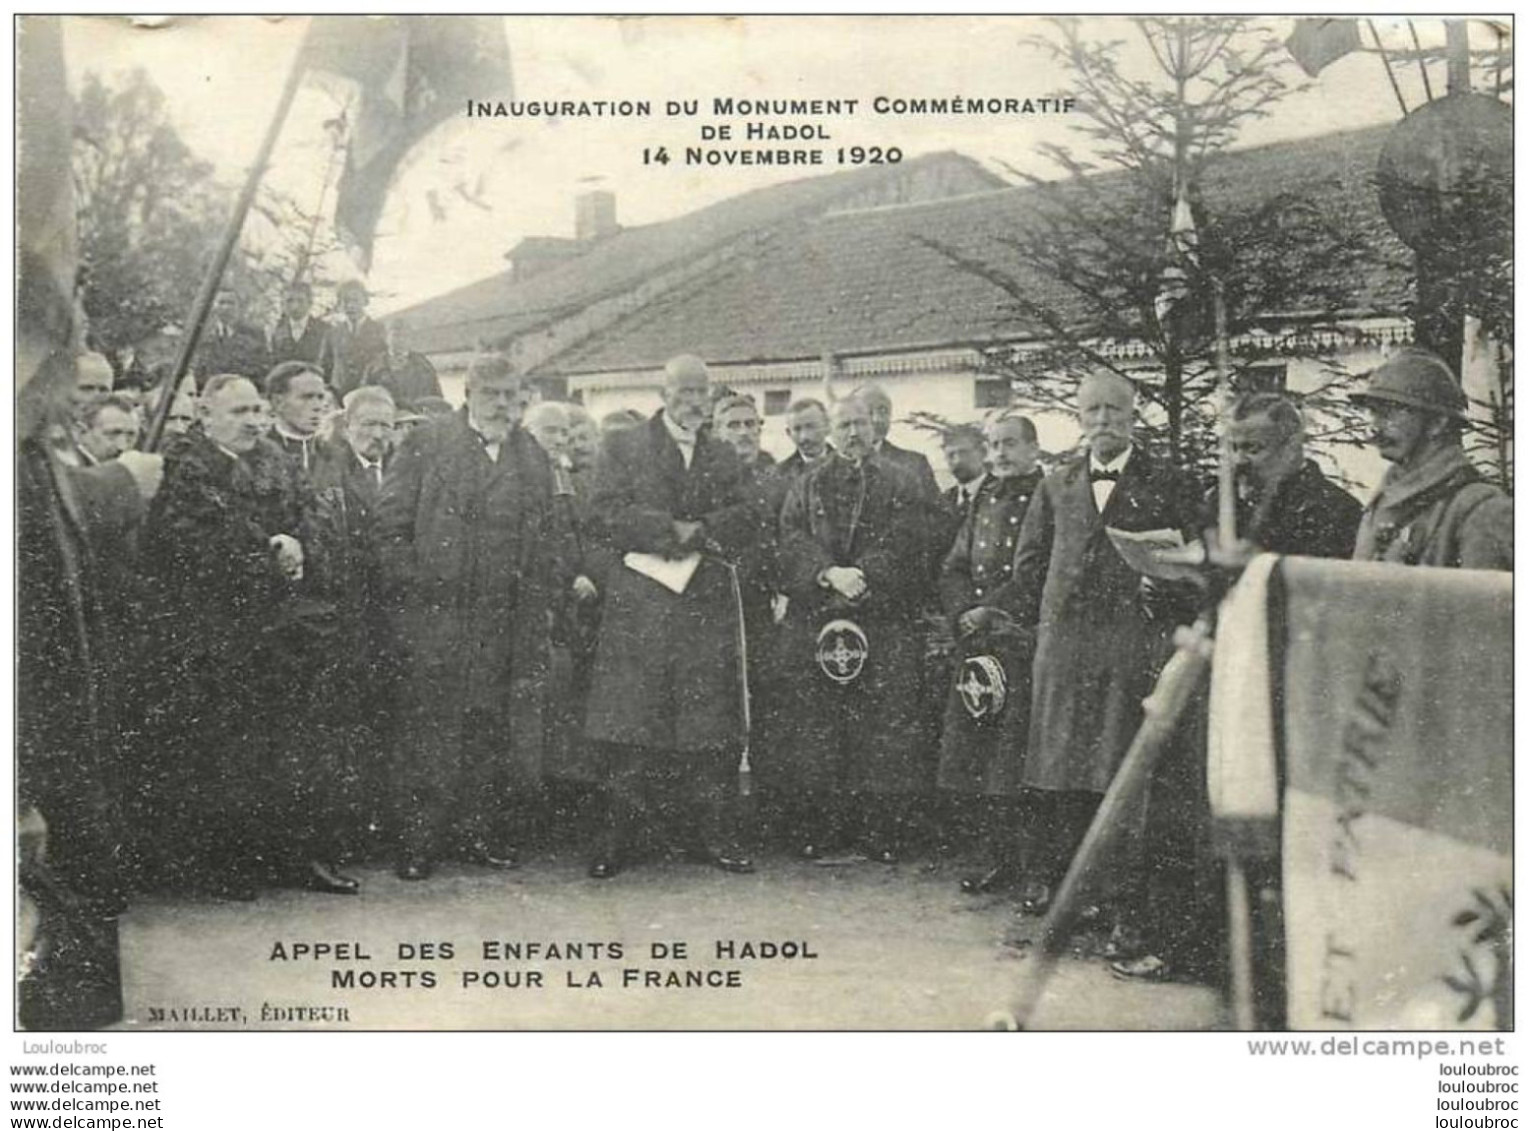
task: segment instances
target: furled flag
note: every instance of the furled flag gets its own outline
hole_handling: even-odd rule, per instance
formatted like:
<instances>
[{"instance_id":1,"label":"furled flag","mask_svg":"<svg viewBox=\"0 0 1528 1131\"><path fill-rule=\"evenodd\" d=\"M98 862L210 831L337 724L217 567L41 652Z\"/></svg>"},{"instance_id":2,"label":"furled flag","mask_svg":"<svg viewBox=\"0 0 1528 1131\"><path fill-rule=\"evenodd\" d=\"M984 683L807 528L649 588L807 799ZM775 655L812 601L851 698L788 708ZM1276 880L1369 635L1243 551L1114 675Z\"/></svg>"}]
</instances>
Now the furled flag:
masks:
<instances>
[{"instance_id":1,"label":"furled flag","mask_svg":"<svg viewBox=\"0 0 1528 1131\"><path fill-rule=\"evenodd\" d=\"M502 18L481 16L315 16L305 44L303 64L310 72L356 84L349 111L350 138L346 162L337 190L334 224L362 269L369 269L377 225L390 187L408 151L435 128L461 111L468 98L500 101L511 97L511 70Z\"/></svg>"},{"instance_id":2,"label":"furled flag","mask_svg":"<svg viewBox=\"0 0 1528 1131\"><path fill-rule=\"evenodd\" d=\"M1180 179L1175 200L1167 243L1168 262L1162 273L1161 287L1155 300L1154 306L1159 325L1165 325L1173 310L1189 293L1188 271L1198 267L1198 235L1184 182Z\"/></svg>"},{"instance_id":3,"label":"furled flag","mask_svg":"<svg viewBox=\"0 0 1528 1131\"><path fill-rule=\"evenodd\" d=\"M1361 48L1358 20L1349 18L1304 18L1296 20L1294 30L1285 42L1285 46L1296 61L1309 76L1316 77L1322 69L1343 56Z\"/></svg>"},{"instance_id":4,"label":"furled flag","mask_svg":"<svg viewBox=\"0 0 1528 1131\"><path fill-rule=\"evenodd\" d=\"M17 153L16 218L18 267L16 305L17 340L16 361L18 435L27 436L41 424L52 387L72 376L72 359L84 324L74 296L77 265L76 220L71 180L72 106L66 86L60 16L18 16L17 57Z\"/></svg>"},{"instance_id":5,"label":"furled flag","mask_svg":"<svg viewBox=\"0 0 1528 1131\"><path fill-rule=\"evenodd\" d=\"M1282 938L1255 936L1253 981L1272 988L1283 981L1287 1029L1470 1030L1513 1028L1513 763L1512 578L1503 573L1266 556L1255 560L1220 609L1210 694L1206 786L1216 837L1246 852L1281 856Z\"/></svg>"}]
</instances>

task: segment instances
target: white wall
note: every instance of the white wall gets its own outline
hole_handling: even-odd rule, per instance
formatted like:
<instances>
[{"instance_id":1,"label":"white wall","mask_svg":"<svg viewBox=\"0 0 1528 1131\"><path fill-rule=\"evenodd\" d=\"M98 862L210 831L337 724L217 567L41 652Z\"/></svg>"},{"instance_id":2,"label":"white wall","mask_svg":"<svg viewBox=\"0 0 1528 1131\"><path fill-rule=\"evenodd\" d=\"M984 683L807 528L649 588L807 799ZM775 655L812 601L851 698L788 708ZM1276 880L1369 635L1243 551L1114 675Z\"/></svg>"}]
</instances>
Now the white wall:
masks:
<instances>
[{"instance_id":1,"label":"white wall","mask_svg":"<svg viewBox=\"0 0 1528 1131\"><path fill-rule=\"evenodd\" d=\"M892 397L894 418L890 439L899 446L922 452L929 458L942 485L950 482L936 434L912 428L903 421L908 412L929 412L952 422L980 422L988 413L976 407L976 374L967 361L950 353L948 364L935 364L913 373L874 373L871 362L853 364L832 382L835 395L843 395L865 381L877 382ZM614 410L633 409L646 415L660 407L659 375L651 370L569 378L570 390L582 392L584 403L597 419ZM826 398L820 363L804 362L769 366L747 367L714 366L712 377L754 397L762 410L767 390L788 390L792 397ZM1318 458L1327 473L1339 470L1353 483L1360 498L1366 499L1379 482L1386 466L1372 449L1341 447ZM1011 409L1032 417L1044 450L1060 453L1074 449L1081 435L1072 416L1050 410L1032 410L1018 397ZM1287 388L1293 393L1308 394L1330 379L1319 362L1299 359L1289 361ZM787 457L794 449L785 433L786 414L765 416L762 447L777 458ZM1375 347L1343 353L1341 362L1352 374L1364 373L1381 363L1390 350Z\"/></svg>"}]
</instances>

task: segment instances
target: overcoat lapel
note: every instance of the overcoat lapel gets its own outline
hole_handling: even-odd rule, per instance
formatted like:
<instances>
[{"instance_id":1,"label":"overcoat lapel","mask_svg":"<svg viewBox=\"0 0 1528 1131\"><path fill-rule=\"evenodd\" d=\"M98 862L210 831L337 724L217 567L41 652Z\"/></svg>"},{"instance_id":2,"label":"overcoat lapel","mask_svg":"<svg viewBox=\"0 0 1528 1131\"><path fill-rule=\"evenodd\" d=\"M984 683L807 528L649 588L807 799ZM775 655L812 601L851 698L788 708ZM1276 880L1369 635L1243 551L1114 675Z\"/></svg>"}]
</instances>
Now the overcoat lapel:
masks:
<instances>
[{"instance_id":1,"label":"overcoat lapel","mask_svg":"<svg viewBox=\"0 0 1528 1131\"><path fill-rule=\"evenodd\" d=\"M1138 512L1140 498L1150 485L1150 465L1138 446L1132 452L1103 511L1102 522L1104 526L1120 527L1123 522L1128 529L1130 517Z\"/></svg>"}]
</instances>

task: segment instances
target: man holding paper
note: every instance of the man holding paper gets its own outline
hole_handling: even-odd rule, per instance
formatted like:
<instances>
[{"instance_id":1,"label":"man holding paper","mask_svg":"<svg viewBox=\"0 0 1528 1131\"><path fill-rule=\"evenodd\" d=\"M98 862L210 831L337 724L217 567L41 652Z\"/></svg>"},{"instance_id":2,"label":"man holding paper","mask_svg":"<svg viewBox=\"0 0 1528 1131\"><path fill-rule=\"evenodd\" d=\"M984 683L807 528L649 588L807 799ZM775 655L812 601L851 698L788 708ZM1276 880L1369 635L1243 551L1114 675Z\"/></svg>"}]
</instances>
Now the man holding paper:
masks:
<instances>
[{"instance_id":1,"label":"man holding paper","mask_svg":"<svg viewBox=\"0 0 1528 1131\"><path fill-rule=\"evenodd\" d=\"M1193 493L1185 475L1133 443L1135 391L1129 380L1108 372L1084 378L1078 390L1078 416L1087 453L1044 479L1027 510L1016 547L1011 581L989 597L989 603L1010 613L1019 624L1038 626L1032 715L1022 779L1034 808L1025 855L1029 882L1021 907L1041 912L1072 857L1142 718L1141 702L1150 691L1173 625L1192 614L1192 604L1170 583L1148 578L1127 563L1108 535L1109 529L1187 538L1197 520Z\"/></svg>"},{"instance_id":2,"label":"man holding paper","mask_svg":"<svg viewBox=\"0 0 1528 1131\"><path fill-rule=\"evenodd\" d=\"M732 564L764 534L766 515L748 472L733 449L710 433L710 376L704 361L686 354L666 364L662 409L642 425L606 434L590 505L589 537L620 563L610 570L585 722L586 737L601 745L609 813L589 874L607 879L625 866L638 821L645 809L656 808L678 845L693 859L731 871L752 871L752 863L724 842L723 812L729 786L734 782L742 735L742 694L738 650L740 607Z\"/></svg>"}]
</instances>

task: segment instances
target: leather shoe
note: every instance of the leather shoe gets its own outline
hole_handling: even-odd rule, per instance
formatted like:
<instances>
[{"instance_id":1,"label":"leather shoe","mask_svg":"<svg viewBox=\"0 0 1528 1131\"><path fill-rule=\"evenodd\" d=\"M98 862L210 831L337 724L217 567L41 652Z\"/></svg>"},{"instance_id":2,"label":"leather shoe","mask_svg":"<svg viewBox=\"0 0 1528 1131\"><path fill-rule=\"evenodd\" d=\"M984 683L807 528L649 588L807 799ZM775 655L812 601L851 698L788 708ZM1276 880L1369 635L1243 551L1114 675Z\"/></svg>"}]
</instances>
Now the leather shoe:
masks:
<instances>
[{"instance_id":1,"label":"leather shoe","mask_svg":"<svg viewBox=\"0 0 1528 1131\"><path fill-rule=\"evenodd\" d=\"M1053 894L1050 885L1040 881L1033 881L1025 885L1019 895L1018 905L1021 912L1031 915L1044 915L1051 904Z\"/></svg>"},{"instance_id":2,"label":"leather shoe","mask_svg":"<svg viewBox=\"0 0 1528 1131\"><path fill-rule=\"evenodd\" d=\"M609 879L616 875L621 869L619 864L613 860L605 859L593 861L588 870L588 874L590 878L601 880Z\"/></svg>"},{"instance_id":3,"label":"leather shoe","mask_svg":"<svg viewBox=\"0 0 1528 1131\"><path fill-rule=\"evenodd\" d=\"M1173 980L1174 973L1170 965L1161 957L1151 954L1143 954L1138 957L1112 962L1109 967L1111 975L1122 980L1153 982L1163 982Z\"/></svg>"},{"instance_id":4,"label":"leather shoe","mask_svg":"<svg viewBox=\"0 0 1528 1131\"><path fill-rule=\"evenodd\" d=\"M310 890L328 894L354 895L359 893L360 886L359 881L336 871L322 862L314 861L309 866L304 877L305 886Z\"/></svg>"},{"instance_id":5,"label":"leather shoe","mask_svg":"<svg viewBox=\"0 0 1528 1131\"><path fill-rule=\"evenodd\" d=\"M752 860L743 856L734 856L723 853L715 856L712 862L716 867L725 872L736 874L751 874L756 870Z\"/></svg>"},{"instance_id":6,"label":"leather shoe","mask_svg":"<svg viewBox=\"0 0 1528 1131\"><path fill-rule=\"evenodd\" d=\"M1122 923L1116 923L1107 941L1101 949L1101 956L1108 959L1128 961L1150 956L1147 942L1140 932Z\"/></svg>"},{"instance_id":7,"label":"leather shoe","mask_svg":"<svg viewBox=\"0 0 1528 1131\"><path fill-rule=\"evenodd\" d=\"M504 870L512 870L518 868L520 864L518 850L511 846L499 847L492 847L485 841L476 841L471 844L466 854L469 862L488 867Z\"/></svg>"},{"instance_id":8,"label":"leather shoe","mask_svg":"<svg viewBox=\"0 0 1528 1131\"><path fill-rule=\"evenodd\" d=\"M967 895L985 894L1010 885L1016 878L1011 868L1000 865L992 868L983 874L963 877L959 884L960 890Z\"/></svg>"},{"instance_id":9,"label":"leather shoe","mask_svg":"<svg viewBox=\"0 0 1528 1131\"><path fill-rule=\"evenodd\" d=\"M431 863L421 858L407 858L399 862L396 872L399 879L412 882L425 880L432 874L433 870Z\"/></svg>"}]
</instances>

